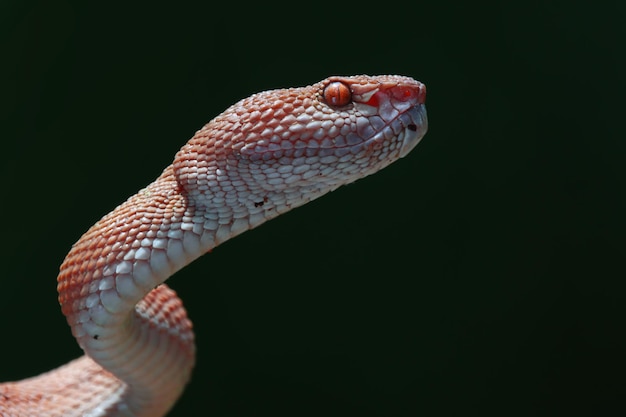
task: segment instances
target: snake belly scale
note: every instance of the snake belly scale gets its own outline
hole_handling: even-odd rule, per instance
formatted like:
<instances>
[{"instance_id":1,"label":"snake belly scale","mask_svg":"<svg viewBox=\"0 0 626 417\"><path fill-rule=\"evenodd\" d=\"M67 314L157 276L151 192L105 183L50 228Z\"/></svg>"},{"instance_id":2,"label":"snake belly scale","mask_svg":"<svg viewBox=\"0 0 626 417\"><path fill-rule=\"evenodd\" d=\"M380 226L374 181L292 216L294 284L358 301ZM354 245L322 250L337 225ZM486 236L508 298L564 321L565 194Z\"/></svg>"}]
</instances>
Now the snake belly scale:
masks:
<instances>
[{"instance_id":1,"label":"snake belly scale","mask_svg":"<svg viewBox=\"0 0 626 417\"><path fill-rule=\"evenodd\" d=\"M86 355L58 368L30 379L0 384L0 417L86 416L164 416L181 394L190 377L195 358L195 346L191 323L179 297L163 283L175 272L223 242L341 186L376 172L409 153L426 133L425 86L412 78L401 76L362 76L333 76L306 87L272 90L255 94L234 104L199 130L177 153L174 160L155 181L120 205L90 228L71 249L61 266L58 281L59 302L74 335Z\"/></svg>"}]
</instances>

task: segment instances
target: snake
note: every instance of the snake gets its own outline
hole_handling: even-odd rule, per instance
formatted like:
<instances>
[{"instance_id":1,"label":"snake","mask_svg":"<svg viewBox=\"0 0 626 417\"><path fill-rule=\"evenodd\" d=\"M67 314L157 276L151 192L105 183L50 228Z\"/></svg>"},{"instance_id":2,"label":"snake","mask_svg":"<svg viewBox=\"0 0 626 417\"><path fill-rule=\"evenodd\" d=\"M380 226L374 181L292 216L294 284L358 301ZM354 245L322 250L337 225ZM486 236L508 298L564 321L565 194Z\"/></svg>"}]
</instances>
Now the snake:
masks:
<instances>
[{"instance_id":1,"label":"snake","mask_svg":"<svg viewBox=\"0 0 626 417\"><path fill-rule=\"evenodd\" d=\"M58 298L61 309L84 355L54 370L27 379L0 384L0 417L114 417L161 417L170 411L189 382L196 356L192 324L178 295L164 282L177 271L225 241L327 193L376 172L411 152L427 132L426 89L424 84L404 75L357 76L332 76L309 86L261 91L237 102L202 127L179 151L158 178L99 220L74 244L61 265L57 281Z\"/></svg>"}]
</instances>

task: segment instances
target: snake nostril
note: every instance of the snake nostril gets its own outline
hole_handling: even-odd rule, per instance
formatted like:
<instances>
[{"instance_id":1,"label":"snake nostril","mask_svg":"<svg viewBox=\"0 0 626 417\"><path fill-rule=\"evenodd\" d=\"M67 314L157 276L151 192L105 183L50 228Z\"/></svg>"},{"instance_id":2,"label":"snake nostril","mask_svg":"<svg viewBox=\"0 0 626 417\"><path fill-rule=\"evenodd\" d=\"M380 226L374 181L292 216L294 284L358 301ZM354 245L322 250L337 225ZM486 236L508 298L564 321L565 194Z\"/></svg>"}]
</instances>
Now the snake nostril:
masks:
<instances>
[{"instance_id":1,"label":"snake nostril","mask_svg":"<svg viewBox=\"0 0 626 417\"><path fill-rule=\"evenodd\" d=\"M407 129L411 130L412 131L417 131L417 126L414 124L409 124L408 126L407 124Z\"/></svg>"}]
</instances>

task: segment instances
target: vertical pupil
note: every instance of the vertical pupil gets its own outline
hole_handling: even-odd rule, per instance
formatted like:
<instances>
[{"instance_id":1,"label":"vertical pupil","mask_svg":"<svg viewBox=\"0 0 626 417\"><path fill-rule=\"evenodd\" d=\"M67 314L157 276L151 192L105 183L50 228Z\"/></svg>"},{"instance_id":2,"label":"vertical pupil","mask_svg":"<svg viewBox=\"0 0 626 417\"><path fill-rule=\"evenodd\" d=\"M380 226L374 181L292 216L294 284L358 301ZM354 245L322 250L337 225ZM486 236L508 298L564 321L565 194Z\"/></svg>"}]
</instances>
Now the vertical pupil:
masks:
<instances>
[{"instance_id":1,"label":"vertical pupil","mask_svg":"<svg viewBox=\"0 0 626 417\"><path fill-rule=\"evenodd\" d=\"M350 102L351 98L351 94L350 90L348 86L341 82L333 82L326 87L324 91L324 98L326 101L328 103L335 106L342 106L346 105Z\"/></svg>"}]
</instances>

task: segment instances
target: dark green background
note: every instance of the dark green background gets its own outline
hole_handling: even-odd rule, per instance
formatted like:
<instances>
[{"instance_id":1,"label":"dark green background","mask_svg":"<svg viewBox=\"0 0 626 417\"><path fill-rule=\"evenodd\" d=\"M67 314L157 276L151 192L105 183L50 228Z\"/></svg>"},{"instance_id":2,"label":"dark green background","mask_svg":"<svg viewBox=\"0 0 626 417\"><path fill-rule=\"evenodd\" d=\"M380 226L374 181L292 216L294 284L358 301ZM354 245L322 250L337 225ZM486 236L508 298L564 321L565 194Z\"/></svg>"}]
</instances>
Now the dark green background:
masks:
<instances>
[{"instance_id":1,"label":"dark green background","mask_svg":"<svg viewBox=\"0 0 626 417\"><path fill-rule=\"evenodd\" d=\"M219 247L168 281L185 301L197 332L198 362L191 384L171 415L246 416L586 416L626 414L626 288L625 275L626 142L624 136L626 2L539 1L429 1L365 3L228 3L219 5L170 2L166 5L72 1L11 1L0 4L0 94L2 266L0 380L18 379L48 370L81 354L58 308L55 289L57 269L71 245L95 221L157 176L185 141L208 120L239 99L268 88L306 85L333 74L405 74L421 80L428 86L429 133L412 154L382 172L344 188Z\"/></svg>"}]
</instances>

